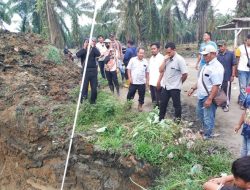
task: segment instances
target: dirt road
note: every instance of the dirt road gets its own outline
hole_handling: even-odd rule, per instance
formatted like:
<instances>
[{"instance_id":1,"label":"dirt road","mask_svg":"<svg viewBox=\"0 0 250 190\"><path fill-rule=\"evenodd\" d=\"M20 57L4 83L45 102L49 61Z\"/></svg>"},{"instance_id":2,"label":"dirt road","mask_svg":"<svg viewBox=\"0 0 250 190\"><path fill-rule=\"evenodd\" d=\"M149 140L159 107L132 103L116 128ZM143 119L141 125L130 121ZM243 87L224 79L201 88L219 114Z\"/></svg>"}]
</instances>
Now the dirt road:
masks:
<instances>
[{"instance_id":1,"label":"dirt road","mask_svg":"<svg viewBox=\"0 0 250 190\"><path fill-rule=\"evenodd\" d=\"M239 119L242 112L237 103L237 98L239 91L238 82L237 78L233 81L232 90L232 98L229 112L225 112L220 108L217 109L216 114L216 124L215 133L219 133L221 135L215 138L215 141L223 145L228 148L228 149L235 157L239 157L240 153L241 139L241 134L235 134L233 128L237 123ZM190 88L196 81L197 77L197 71L195 68L196 59L192 58L185 58L189 68L189 75L187 80L184 84L182 91L182 103L185 104L190 105L190 107L185 106L185 109L183 109L183 116L187 115L193 117L189 119L189 121L194 119L191 119L195 117L195 108L197 100L197 97L191 96L193 97L187 97L187 92ZM148 111L152 110L152 106L150 96L146 96L145 103L143 107L144 111ZM121 99L126 99L127 92L127 88L122 88L121 93ZM136 94L134 107L136 108L137 104L137 100L138 98ZM191 113L184 113L189 112Z\"/></svg>"}]
</instances>

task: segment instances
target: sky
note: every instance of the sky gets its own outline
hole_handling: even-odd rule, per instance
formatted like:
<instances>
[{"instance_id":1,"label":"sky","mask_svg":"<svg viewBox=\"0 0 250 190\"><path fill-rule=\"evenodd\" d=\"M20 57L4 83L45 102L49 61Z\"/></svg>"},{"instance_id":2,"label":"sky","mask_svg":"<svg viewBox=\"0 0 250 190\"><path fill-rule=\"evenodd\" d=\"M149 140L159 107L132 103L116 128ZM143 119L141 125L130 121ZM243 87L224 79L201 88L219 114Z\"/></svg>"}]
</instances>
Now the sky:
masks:
<instances>
[{"instance_id":1,"label":"sky","mask_svg":"<svg viewBox=\"0 0 250 190\"><path fill-rule=\"evenodd\" d=\"M216 10L217 9L220 13L225 14L229 11L231 10L231 11L235 10L237 2L237 0L212 0L212 3ZM12 24L9 26L5 24L5 28L11 31L16 32L17 32L18 25L20 24L20 18L18 15L14 15L12 19ZM88 20L88 23L91 23L91 19L87 19L84 17L80 17L79 19L79 23L86 23L86 20ZM193 3L190 8L189 15L189 16L192 15L195 8L195 3ZM69 17L66 17L65 19L66 23L70 29L71 22ZM102 7L101 6L105 0L99 0L98 7Z\"/></svg>"}]
</instances>

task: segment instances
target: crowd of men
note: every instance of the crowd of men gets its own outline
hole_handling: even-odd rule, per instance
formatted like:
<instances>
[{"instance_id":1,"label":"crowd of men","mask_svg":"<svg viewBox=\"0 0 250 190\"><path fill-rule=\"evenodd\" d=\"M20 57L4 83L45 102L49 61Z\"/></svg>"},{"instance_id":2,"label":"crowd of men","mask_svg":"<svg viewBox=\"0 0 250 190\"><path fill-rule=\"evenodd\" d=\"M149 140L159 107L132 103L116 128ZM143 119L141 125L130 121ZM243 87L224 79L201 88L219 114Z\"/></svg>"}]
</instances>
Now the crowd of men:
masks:
<instances>
[{"instance_id":1,"label":"crowd of men","mask_svg":"<svg viewBox=\"0 0 250 190\"><path fill-rule=\"evenodd\" d=\"M160 53L161 48L159 42L150 43L151 55L149 59L145 59L145 49L141 47L136 48L132 40L127 41L127 46L125 54L121 44L116 38L114 34L110 34L109 38L105 39L102 35L98 36L98 41L94 38L85 40L81 49L75 55L81 59L82 68L84 68L88 45L90 45L90 52L86 70L86 74L83 88L81 101L88 98L88 87L90 84L91 92L90 103L95 104L97 96L97 89L98 83L97 79L98 71L98 67L102 78L107 80L111 92L116 93L120 96L120 88L118 78L120 73L125 87L128 87L127 100L133 100L137 90L139 95L138 106L138 111L142 111L143 107L146 89L148 86L151 96L153 105L159 107L159 120L164 119L169 101L172 98L174 110L174 119L177 123L181 121L182 108L181 103L181 93L182 85L188 77L188 72L187 65L184 58L177 53L175 43L169 41L165 46L165 55ZM227 99L221 106L225 113L229 111L231 95L231 84L236 76L239 80L240 94L238 100L241 109L246 109L245 100L247 96L246 90L250 80L250 35L247 36L246 42L242 45L234 52L228 50L226 41L220 40L216 42L211 41L211 33L207 32L203 35L203 42L200 46L196 67L197 71L197 83L193 85L188 92L189 97L197 90L196 94L198 98L197 105L197 115L203 126L203 135L204 139L209 139L213 137L213 130L215 126L215 120L216 110L218 106L214 100L218 93L221 89L225 92ZM246 149L250 150L250 146ZM250 154L249 150L247 154Z\"/></svg>"}]
</instances>

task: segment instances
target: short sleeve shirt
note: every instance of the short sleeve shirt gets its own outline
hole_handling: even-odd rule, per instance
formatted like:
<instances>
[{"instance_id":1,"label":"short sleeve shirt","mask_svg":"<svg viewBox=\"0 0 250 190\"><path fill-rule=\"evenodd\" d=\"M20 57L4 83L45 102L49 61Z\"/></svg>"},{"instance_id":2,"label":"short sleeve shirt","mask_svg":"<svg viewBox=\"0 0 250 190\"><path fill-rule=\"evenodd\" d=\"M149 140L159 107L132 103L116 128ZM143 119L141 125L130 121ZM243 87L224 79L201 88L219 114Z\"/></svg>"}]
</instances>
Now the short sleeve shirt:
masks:
<instances>
[{"instance_id":1,"label":"short sleeve shirt","mask_svg":"<svg viewBox=\"0 0 250 190\"><path fill-rule=\"evenodd\" d=\"M197 95L198 99L202 99L209 95L208 94L204 87L203 83L202 82L202 76L204 81L204 82L209 92L211 91L213 86L216 85L221 85L223 81L224 71L224 69L222 65L217 59L218 58L215 58L212 60L201 69L198 80L197 89Z\"/></svg>"},{"instance_id":2,"label":"short sleeve shirt","mask_svg":"<svg viewBox=\"0 0 250 190\"><path fill-rule=\"evenodd\" d=\"M219 52L217 56L218 61L223 65L225 73L224 71L224 81L230 81L232 75L232 71L233 67L236 63L236 59L234 53L232 51L228 51L228 49L225 53L221 53Z\"/></svg>"},{"instance_id":3,"label":"short sleeve shirt","mask_svg":"<svg viewBox=\"0 0 250 190\"><path fill-rule=\"evenodd\" d=\"M167 61L165 71L162 79L162 83L161 84L163 88L166 88L166 90L178 89L180 90L182 86L182 74L188 73L188 71L186 63L183 57L176 53L174 57L171 59Z\"/></svg>"},{"instance_id":4,"label":"short sleeve shirt","mask_svg":"<svg viewBox=\"0 0 250 190\"><path fill-rule=\"evenodd\" d=\"M100 51L101 55L104 55L107 50L107 49L104 43L97 42L99 43L96 44L97 49ZM99 61L104 61L105 57L106 56L102 56L102 57L97 60Z\"/></svg>"},{"instance_id":5,"label":"short sleeve shirt","mask_svg":"<svg viewBox=\"0 0 250 190\"><path fill-rule=\"evenodd\" d=\"M133 84L145 84L146 82L146 72L148 72L148 63L146 59L139 60L138 57L134 57L132 58L131 58L127 67L128 70L131 70L131 75Z\"/></svg>"},{"instance_id":6,"label":"short sleeve shirt","mask_svg":"<svg viewBox=\"0 0 250 190\"><path fill-rule=\"evenodd\" d=\"M149 73L149 85L156 86L157 86L157 84L160 74L159 69L164 60L164 56L160 53L159 52L156 56L152 56L149 61L148 71Z\"/></svg>"},{"instance_id":7,"label":"short sleeve shirt","mask_svg":"<svg viewBox=\"0 0 250 190\"><path fill-rule=\"evenodd\" d=\"M247 67L248 60L246 52L245 47L244 45L242 45L238 47L235 53L236 57L239 57L239 61L238 68L239 71L250 71L249 67ZM250 59L250 47L247 46L247 51Z\"/></svg>"},{"instance_id":8,"label":"short sleeve shirt","mask_svg":"<svg viewBox=\"0 0 250 190\"><path fill-rule=\"evenodd\" d=\"M211 41L210 41L206 43L205 42L201 43L199 50L199 52L200 54L203 50L204 52L204 50L207 45L211 45L215 47L217 50L218 48L215 42ZM202 67L206 64L205 60L201 54L200 66Z\"/></svg>"}]
</instances>

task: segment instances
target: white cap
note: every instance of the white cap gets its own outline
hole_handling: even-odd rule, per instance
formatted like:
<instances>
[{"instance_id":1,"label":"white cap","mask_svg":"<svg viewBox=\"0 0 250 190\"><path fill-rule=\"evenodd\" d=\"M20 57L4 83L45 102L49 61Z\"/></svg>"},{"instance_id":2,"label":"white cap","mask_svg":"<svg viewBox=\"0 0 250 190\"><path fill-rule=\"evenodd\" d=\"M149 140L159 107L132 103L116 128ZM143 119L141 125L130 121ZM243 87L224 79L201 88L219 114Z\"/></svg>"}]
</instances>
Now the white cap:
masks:
<instances>
[{"instance_id":1,"label":"white cap","mask_svg":"<svg viewBox=\"0 0 250 190\"><path fill-rule=\"evenodd\" d=\"M200 54L205 55L211 53L216 53L217 51L217 50L214 46L210 45L206 45L208 46L205 46L204 50L201 52L200 53Z\"/></svg>"},{"instance_id":2,"label":"white cap","mask_svg":"<svg viewBox=\"0 0 250 190\"><path fill-rule=\"evenodd\" d=\"M104 43L110 43L112 41L109 39L105 39Z\"/></svg>"}]
</instances>

